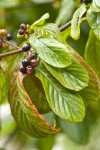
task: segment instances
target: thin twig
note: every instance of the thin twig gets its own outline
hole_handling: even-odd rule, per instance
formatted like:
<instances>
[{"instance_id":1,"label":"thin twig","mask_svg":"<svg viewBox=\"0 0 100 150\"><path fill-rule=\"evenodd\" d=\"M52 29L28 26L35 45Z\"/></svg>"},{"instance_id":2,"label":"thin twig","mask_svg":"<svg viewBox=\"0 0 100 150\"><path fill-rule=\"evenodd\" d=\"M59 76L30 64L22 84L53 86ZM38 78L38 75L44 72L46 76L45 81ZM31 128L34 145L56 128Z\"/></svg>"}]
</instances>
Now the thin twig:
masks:
<instances>
[{"instance_id":1,"label":"thin twig","mask_svg":"<svg viewBox=\"0 0 100 150\"><path fill-rule=\"evenodd\" d=\"M12 46L16 48L17 48L17 50L5 53L1 54L0 53L0 58L1 58L11 55L16 54L24 51L18 47L19 46L14 45L11 43L3 39L3 42ZM68 22L64 25L59 28L60 32L64 31L66 29L70 26L71 26L71 21Z\"/></svg>"},{"instance_id":2,"label":"thin twig","mask_svg":"<svg viewBox=\"0 0 100 150\"><path fill-rule=\"evenodd\" d=\"M71 20L59 28L61 33L63 31L66 29L70 26L71 26Z\"/></svg>"},{"instance_id":3,"label":"thin twig","mask_svg":"<svg viewBox=\"0 0 100 150\"><path fill-rule=\"evenodd\" d=\"M15 54L22 52L24 51L22 49L18 49L18 50L13 51L1 54L0 53L0 58L4 57Z\"/></svg>"},{"instance_id":4,"label":"thin twig","mask_svg":"<svg viewBox=\"0 0 100 150\"><path fill-rule=\"evenodd\" d=\"M19 47L11 43L10 42L3 39L3 43L5 43L11 45L11 46L16 48L19 49Z\"/></svg>"}]
</instances>

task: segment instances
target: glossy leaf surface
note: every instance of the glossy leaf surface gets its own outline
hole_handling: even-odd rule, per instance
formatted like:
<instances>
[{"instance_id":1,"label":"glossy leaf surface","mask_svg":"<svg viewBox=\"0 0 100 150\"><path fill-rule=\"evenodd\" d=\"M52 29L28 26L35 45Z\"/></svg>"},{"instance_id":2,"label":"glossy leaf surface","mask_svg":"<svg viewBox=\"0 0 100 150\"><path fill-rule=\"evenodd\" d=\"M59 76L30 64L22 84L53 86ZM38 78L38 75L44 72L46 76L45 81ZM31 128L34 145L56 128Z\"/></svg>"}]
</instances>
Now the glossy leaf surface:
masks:
<instances>
[{"instance_id":1,"label":"glossy leaf surface","mask_svg":"<svg viewBox=\"0 0 100 150\"><path fill-rule=\"evenodd\" d=\"M44 14L39 20L38 20L31 25L31 28L34 29L34 27L43 25L47 18L48 20L49 16L49 13Z\"/></svg>"},{"instance_id":2,"label":"glossy leaf surface","mask_svg":"<svg viewBox=\"0 0 100 150\"><path fill-rule=\"evenodd\" d=\"M61 41L65 41L61 38L60 33L60 31L57 25L53 23L46 23L43 25L38 27L38 26L33 27L32 25L31 27L34 31L36 34L36 35L46 37L52 38L56 39L61 42Z\"/></svg>"},{"instance_id":3,"label":"glossy leaf surface","mask_svg":"<svg viewBox=\"0 0 100 150\"><path fill-rule=\"evenodd\" d=\"M100 38L100 13L96 12L93 11L91 7L87 12L87 20L89 24L95 35L99 38Z\"/></svg>"},{"instance_id":4,"label":"glossy leaf surface","mask_svg":"<svg viewBox=\"0 0 100 150\"><path fill-rule=\"evenodd\" d=\"M65 68L56 68L52 67L49 65L45 63L44 64L48 70L61 84L65 87L72 90L77 91L78 91L86 87L87 86L88 86L89 77L87 71L86 72L85 68L81 67L83 66L73 60L72 63L72 64Z\"/></svg>"},{"instance_id":5,"label":"glossy leaf surface","mask_svg":"<svg viewBox=\"0 0 100 150\"><path fill-rule=\"evenodd\" d=\"M83 119L85 115L85 107L82 99L80 95L79 94L68 90L61 85L47 70L44 66L43 64L39 64L41 65L37 68L37 72L36 75L41 81L43 85L46 96L47 99L51 108L60 118L74 122L81 122Z\"/></svg>"},{"instance_id":6,"label":"glossy leaf surface","mask_svg":"<svg viewBox=\"0 0 100 150\"><path fill-rule=\"evenodd\" d=\"M96 12L100 12L100 0L93 0L92 4L94 12L95 11Z\"/></svg>"},{"instance_id":7,"label":"glossy leaf surface","mask_svg":"<svg viewBox=\"0 0 100 150\"><path fill-rule=\"evenodd\" d=\"M69 53L67 49L64 44L61 43L55 39L51 38L38 38L33 34L32 34L29 39L30 42L32 46L38 54L40 58L44 60L44 61L52 66L59 68L63 68L66 67L71 64L71 58Z\"/></svg>"}]
</instances>

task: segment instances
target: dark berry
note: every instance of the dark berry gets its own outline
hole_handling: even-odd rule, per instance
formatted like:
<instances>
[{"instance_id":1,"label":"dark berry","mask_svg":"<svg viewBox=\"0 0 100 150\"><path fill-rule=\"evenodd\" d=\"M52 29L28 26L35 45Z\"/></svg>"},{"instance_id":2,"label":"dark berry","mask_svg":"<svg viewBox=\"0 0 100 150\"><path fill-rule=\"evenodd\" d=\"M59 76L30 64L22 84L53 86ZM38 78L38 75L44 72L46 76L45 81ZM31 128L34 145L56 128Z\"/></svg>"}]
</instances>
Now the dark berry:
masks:
<instances>
[{"instance_id":1,"label":"dark berry","mask_svg":"<svg viewBox=\"0 0 100 150\"><path fill-rule=\"evenodd\" d=\"M0 48L4 47L3 46L2 42L1 44L0 42Z\"/></svg>"},{"instance_id":2,"label":"dark berry","mask_svg":"<svg viewBox=\"0 0 100 150\"><path fill-rule=\"evenodd\" d=\"M26 32L22 29L19 29L18 32L19 35L22 35Z\"/></svg>"},{"instance_id":3,"label":"dark berry","mask_svg":"<svg viewBox=\"0 0 100 150\"><path fill-rule=\"evenodd\" d=\"M25 43L24 45L23 43L22 50L26 52L30 50L31 47L29 43Z\"/></svg>"},{"instance_id":4,"label":"dark berry","mask_svg":"<svg viewBox=\"0 0 100 150\"><path fill-rule=\"evenodd\" d=\"M25 58L22 62L23 67L26 67L30 65L30 63L29 59Z\"/></svg>"},{"instance_id":5,"label":"dark berry","mask_svg":"<svg viewBox=\"0 0 100 150\"><path fill-rule=\"evenodd\" d=\"M87 4L91 3L93 1L91 0L83 0L84 3Z\"/></svg>"},{"instance_id":6,"label":"dark berry","mask_svg":"<svg viewBox=\"0 0 100 150\"><path fill-rule=\"evenodd\" d=\"M37 67L38 65L38 60L36 59L34 59L30 61L30 65L33 67Z\"/></svg>"},{"instance_id":7,"label":"dark berry","mask_svg":"<svg viewBox=\"0 0 100 150\"><path fill-rule=\"evenodd\" d=\"M12 39L12 35L8 33L7 36L7 40L11 40Z\"/></svg>"},{"instance_id":8,"label":"dark berry","mask_svg":"<svg viewBox=\"0 0 100 150\"><path fill-rule=\"evenodd\" d=\"M37 59L37 55L39 54L35 53L34 54L30 54L30 60L35 59Z\"/></svg>"},{"instance_id":9,"label":"dark berry","mask_svg":"<svg viewBox=\"0 0 100 150\"><path fill-rule=\"evenodd\" d=\"M22 66L21 66L19 70L21 73L26 74L27 72L26 68Z\"/></svg>"},{"instance_id":10,"label":"dark berry","mask_svg":"<svg viewBox=\"0 0 100 150\"><path fill-rule=\"evenodd\" d=\"M23 22L20 26L20 29L24 29L22 30L26 31L27 27Z\"/></svg>"},{"instance_id":11,"label":"dark berry","mask_svg":"<svg viewBox=\"0 0 100 150\"><path fill-rule=\"evenodd\" d=\"M34 74L35 73L35 69L30 66L28 66L27 68L26 66L27 74Z\"/></svg>"}]
</instances>

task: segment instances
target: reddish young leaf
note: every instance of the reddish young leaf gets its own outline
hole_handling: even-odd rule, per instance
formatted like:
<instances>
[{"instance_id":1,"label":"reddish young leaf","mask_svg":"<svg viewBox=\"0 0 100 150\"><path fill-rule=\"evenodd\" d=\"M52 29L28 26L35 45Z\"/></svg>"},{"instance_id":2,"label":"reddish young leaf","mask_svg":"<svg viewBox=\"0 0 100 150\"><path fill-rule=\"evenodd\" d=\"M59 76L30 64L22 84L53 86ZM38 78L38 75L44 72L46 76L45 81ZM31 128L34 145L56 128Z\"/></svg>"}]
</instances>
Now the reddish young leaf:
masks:
<instances>
[{"instance_id":1,"label":"reddish young leaf","mask_svg":"<svg viewBox=\"0 0 100 150\"><path fill-rule=\"evenodd\" d=\"M11 108L12 114L18 125L23 131L32 136L39 137L43 137L48 135L53 134L59 131L59 129L57 129L47 123L43 116L39 114L38 110L36 108L32 102L23 85L23 79L27 76L20 73L18 73L17 82L14 77L13 77L11 85L11 89L9 93L9 100Z\"/></svg>"}]
</instances>

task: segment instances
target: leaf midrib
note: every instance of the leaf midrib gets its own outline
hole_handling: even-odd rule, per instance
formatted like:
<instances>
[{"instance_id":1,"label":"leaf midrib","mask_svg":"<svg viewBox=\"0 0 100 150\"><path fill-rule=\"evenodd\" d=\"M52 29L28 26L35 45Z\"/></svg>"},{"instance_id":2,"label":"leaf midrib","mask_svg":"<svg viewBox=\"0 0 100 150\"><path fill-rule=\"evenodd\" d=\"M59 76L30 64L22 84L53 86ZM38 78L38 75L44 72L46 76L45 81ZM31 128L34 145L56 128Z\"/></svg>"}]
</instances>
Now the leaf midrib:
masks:
<instances>
[{"instance_id":1,"label":"leaf midrib","mask_svg":"<svg viewBox=\"0 0 100 150\"><path fill-rule=\"evenodd\" d=\"M52 86L57 90L58 94L59 92L61 96L65 99L66 98L63 94L63 97L61 93L53 83L54 82L50 81L48 77L44 75L46 74L42 72L41 69L38 68L38 69L44 76L44 77L48 79L48 81L52 84L50 85L54 85ZM68 100L66 101L71 101L69 100ZM78 95L77 94L77 96L78 96ZM80 98L81 98L81 97L80 96ZM72 100L72 102L73 102L73 101Z\"/></svg>"},{"instance_id":2,"label":"leaf midrib","mask_svg":"<svg viewBox=\"0 0 100 150\"><path fill-rule=\"evenodd\" d=\"M66 61L66 59L62 57L61 56L63 55L58 55L58 54L48 47L47 47L45 43L41 42L41 39L40 41L44 46L48 48L48 50L52 51L54 55L55 53L56 55L56 56L61 58ZM70 58L70 53L66 51L68 54Z\"/></svg>"}]
</instances>

